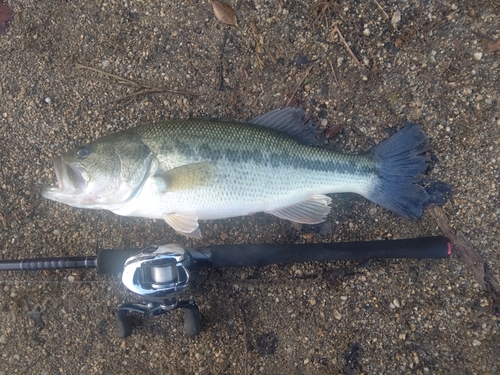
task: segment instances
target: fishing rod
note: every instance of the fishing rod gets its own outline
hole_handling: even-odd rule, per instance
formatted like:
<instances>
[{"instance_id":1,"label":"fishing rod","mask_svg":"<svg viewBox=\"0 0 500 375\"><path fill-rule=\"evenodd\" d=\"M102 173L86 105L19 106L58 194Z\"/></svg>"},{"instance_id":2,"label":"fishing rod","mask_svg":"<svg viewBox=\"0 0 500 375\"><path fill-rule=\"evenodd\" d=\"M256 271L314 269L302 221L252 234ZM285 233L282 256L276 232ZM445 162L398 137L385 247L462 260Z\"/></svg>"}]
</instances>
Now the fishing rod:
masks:
<instances>
[{"instance_id":1,"label":"fishing rod","mask_svg":"<svg viewBox=\"0 0 500 375\"><path fill-rule=\"evenodd\" d=\"M55 270L81 268L96 268L99 274L122 274L121 279L126 288L142 298L146 303L124 303L116 307L116 323L118 337L125 338L133 334L128 318L130 312L151 316L164 314L175 309L184 309L184 331L189 336L197 336L201 331L201 321L199 309L194 300L181 300L180 296L191 285L191 272L197 268L206 267L218 268L260 266L318 261L329 261L384 258L442 259L451 256L451 243L446 237L436 236L394 240L304 244L252 244L218 245L195 249L186 248L176 244L149 246L143 249L101 249L96 256L63 257L53 258L37 258L17 260L0 260L0 271Z\"/></svg>"}]
</instances>

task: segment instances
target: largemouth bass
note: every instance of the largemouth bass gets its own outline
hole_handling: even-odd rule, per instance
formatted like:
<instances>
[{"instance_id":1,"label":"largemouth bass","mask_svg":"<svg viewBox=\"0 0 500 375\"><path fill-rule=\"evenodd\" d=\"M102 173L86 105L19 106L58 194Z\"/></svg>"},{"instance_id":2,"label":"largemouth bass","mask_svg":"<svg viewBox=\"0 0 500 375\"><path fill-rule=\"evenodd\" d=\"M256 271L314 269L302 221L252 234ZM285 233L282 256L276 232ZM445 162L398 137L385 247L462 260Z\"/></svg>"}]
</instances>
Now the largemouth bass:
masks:
<instances>
[{"instance_id":1,"label":"largemouth bass","mask_svg":"<svg viewBox=\"0 0 500 375\"><path fill-rule=\"evenodd\" d=\"M179 233L192 237L200 237L199 220L219 219L264 212L299 223L314 224L324 221L329 212L331 199L324 194L349 192L359 194L381 206L409 219L417 219L433 199L421 183L421 174L427 169L428 159L425 154L428 149L427 139L417 124L408 124L399 131L367 152L354 155L339 153L323 147L314 146L316 133L313 127L304 121L304 111L295 107L270 112L248 122L236 122L205 119L171 120L124 130L98 139L55 158L54 164L58 185L44 189L42 195L46 198L76 207L109 210L119 215L163 219Z\"/></svg>"}]
</instances>

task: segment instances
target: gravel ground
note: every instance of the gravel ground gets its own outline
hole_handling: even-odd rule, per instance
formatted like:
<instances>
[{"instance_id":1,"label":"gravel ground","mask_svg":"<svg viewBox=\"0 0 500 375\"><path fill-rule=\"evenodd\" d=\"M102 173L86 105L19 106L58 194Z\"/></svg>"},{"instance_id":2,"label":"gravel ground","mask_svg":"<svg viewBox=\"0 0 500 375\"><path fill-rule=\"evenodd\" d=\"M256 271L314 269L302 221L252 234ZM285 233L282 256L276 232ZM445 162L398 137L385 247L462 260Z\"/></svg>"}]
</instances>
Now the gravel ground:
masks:
<instances>
[{"instance_id":1,"label":"gravel ground","mask_svg":"<svg viewBox=\"0 0 500 375\"><path fill-rule=\"evenodd\" d=\"M316 226L296 225L265 214L202 223L203 240L187 240L159 221L119 217L107 212L75 209L40 198L41 187L55 183L51 159L59 153L100 136L144 122L173 117L210 116L244 120L290 104L304 108L323 128L341 124L342 130L329 140L330 147L350 152L364 151L408 121L420 122L431 141L434 165L430 175L454 186L454 199L442 206L452 226L464 233L487 263L489 276L500 280L500 219L499 198L500 126L499 52L488 51L500 37L498 1L380 1L381 10L375 1L233 1L241 29L222 24L214 16L210 2L193 0L76 2L26 0L22 2L8 1L16 16L6 34L0 36L0 259L94 254L97 245L106 248L135 247L174 242L194 247L220 243L303 243L403 238L442 234L429 211L417 223L404 220L357 196L333 195L333 209L325 224ZM181 313L135 321L134 334L125 341L116 337L113 314L116 304L137 299L126 293L118 278L98 275L93 270L0 274L0 374L374 374L500 374L499 310L490 294L484 291L457 255L448 260L378 260L335 286L322 276L325 271L354 266L356 262L335 262L198 272L189 295L197 301L204 317L204 331L193 339L183 334ZM115 102L137 89L76 64L84 65L145 84L196 93L196 97L165 93L136 96ZM359 62L355 61L334 29L335 24Z\"/></svg>"}]
</instances>

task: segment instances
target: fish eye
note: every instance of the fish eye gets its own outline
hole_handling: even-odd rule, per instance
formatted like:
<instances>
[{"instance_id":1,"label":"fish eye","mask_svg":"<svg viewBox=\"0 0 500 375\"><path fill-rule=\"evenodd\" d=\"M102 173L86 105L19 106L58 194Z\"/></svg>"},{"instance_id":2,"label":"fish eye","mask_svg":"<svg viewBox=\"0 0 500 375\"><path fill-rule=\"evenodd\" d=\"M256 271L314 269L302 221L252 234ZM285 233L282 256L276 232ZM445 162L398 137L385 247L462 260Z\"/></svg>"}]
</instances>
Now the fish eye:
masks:
<instances>
[{"instance_id":1,"label":"fish eye","mask_svg":"<svg viewBox=\"0 0 500 375\"><path fill-rule=\"evenodd\" d=\"M81 146L77 149L76 154L76 156L81 159L84 159L88 157L90 153L90 151L88 147L86 146Z\"/></svg>"}]
</instances>

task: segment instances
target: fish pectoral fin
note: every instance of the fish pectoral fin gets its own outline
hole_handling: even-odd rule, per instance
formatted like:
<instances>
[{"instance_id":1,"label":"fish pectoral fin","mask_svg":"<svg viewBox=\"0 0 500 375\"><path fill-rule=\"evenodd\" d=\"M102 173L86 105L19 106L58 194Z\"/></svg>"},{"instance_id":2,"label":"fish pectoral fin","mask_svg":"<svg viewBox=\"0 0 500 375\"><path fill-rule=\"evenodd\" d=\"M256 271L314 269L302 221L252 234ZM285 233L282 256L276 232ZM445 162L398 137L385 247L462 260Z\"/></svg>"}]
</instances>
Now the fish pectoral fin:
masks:
<instances>
[{"instance_id":1,"label":"fish pectoral fin","mask_svg":"<svg viewBox=\"0 0 500 375\"><path fill-rule=\"evenodd\" d=\"M201 232L199 228L198 217L196 212L185 212L183 213L176 213L164 214L163 217L167 224L171 226L177 232L191 238L201 238Z\"/></svg>"},{"instance_id":2,"label":"fish pectoral fin","mask_svg":"<svg viewBox=\"0 0 500 375\"><path fill-rule=\"evenodd\" d=\"M331 198L325 195L319 195L314 195L302 201L291 206L281 208L264 212L271 214L280 218L303 224L316 224L324 221L330 210L329 204L331 203Z\"/></svg>"},{"instance_id":3,"label":"fish pectoral fin","mask_svg":"<svg viewBox=\"0 0 500 375\"><path fill-rule=\"evenodd\" d=\"M165 187L166 191L183 190L208 184L214 178L214 165L209 161L205 161L203 162L188 164L165 171L156 172L156 177L159 177L163 179L165 183Z\"/></svg>"}]
</instances>

